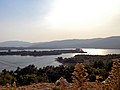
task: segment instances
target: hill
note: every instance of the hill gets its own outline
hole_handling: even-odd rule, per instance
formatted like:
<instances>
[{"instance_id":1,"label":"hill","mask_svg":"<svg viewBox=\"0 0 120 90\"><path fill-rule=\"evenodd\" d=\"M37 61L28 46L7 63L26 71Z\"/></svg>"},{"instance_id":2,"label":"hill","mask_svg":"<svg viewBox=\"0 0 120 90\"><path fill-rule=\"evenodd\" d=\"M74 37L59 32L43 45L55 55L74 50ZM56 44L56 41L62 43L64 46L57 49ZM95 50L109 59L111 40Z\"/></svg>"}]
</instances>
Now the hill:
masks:
<instances>
[{"instance_id":1,"label":"hill","mask_svg":"<svg viewBox=\"0 0 120 90\"><path fill-rule=\"evenodd\" d=\"M0 47L27 47L31 45L32 45L32 43L23 41L7 41L3 42L0 42Z\"/></svg>"},{"instance_id":2,"label":"hill","mask_svg":"<svg viewBox=\"0 0 120 90\"><path fill-rule=\"evenodd\" d=\"M112 48L110 49L116 48L120 48L120 36L112 36L114 37L101 38L87 39L76 39L68 40L54 41L49 42L39 43L34 44L31 46L30 47L45 48Z\"/></svg>"},{"instance_id":3,"label":"hill","mask_svg":"<svg viewBox=\"0 0 120 90\"><path fill-rule=\"evenodd\" d=\"M120 36L111 36L113 37L101 38L85 39L75 39L61 40L57 41L43 42L34 43L19 41L10 41L2 42L0 43L0 47L21 47L30 48L34 48L34 49L36 48L45 49L49 48L47 49L54 48L52 49L59 48L104 48L108 49L106 48L113 49L120 49Z\"/></svg>"}]
</instances>

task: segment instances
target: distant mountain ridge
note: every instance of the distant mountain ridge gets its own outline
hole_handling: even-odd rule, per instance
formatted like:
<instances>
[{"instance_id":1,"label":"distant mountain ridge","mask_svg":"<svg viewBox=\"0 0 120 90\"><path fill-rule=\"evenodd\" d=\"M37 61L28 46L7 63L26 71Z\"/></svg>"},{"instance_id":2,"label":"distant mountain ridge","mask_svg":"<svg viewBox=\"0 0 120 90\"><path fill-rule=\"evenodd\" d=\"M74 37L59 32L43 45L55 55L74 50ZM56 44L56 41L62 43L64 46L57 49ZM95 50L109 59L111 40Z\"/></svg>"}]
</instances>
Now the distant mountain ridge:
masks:
<instances>
[{"instance_id":1,"label":"distant mountain ridge","mask_svg":"<svg viewBox=\"0 0 120 90\"><path fill-rule=\"evenodd\" d=\"M2 42L0 43L0 47L20 47L35 48L108 48L112 49L117 48L115 49L119 48L120 50L120 36L111 36L113 37L101 38L85 39L74 39L62 40L56 41L44 42L32 43L20 41L14 41Z\"/></svg>"},{"instance_id":2,"label":"distant mountain ridge","mask_svg":"<svg viewBox=\"0 0 120 90\"><path fill-rule=\"evenodd\" d=\"M39 43L34 44L31 46L29 47L35 47L48 48L80 48L84 46L89 43L93 43L93 42L101 40L99 37L99 39L97 38L95 39L73 39L67 40L53 41L49 42Z\"/></svg>"},{"instance_id":3,"label":"distant mountain ridge","mask_svg":"<svg viewBox=\"0 0 120 90\"><path fill-rule=\"evenodd\" d=\"M3 42L0 42L0 47L27 47L31 45L32 45L32 43L23 41L7 41Z\"/></svg>"}]
</instances>

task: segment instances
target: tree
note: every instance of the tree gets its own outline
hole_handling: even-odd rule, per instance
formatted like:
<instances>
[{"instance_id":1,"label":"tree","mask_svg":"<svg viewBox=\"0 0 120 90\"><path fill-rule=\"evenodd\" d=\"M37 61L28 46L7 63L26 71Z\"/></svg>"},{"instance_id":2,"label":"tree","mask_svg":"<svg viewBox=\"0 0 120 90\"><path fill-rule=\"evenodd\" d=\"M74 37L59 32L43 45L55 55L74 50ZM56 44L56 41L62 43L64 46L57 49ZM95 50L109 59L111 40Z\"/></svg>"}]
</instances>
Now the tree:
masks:
<instances>
[{"instance_id":1,"label":"tree","mask_svg":"<svg viewBox=\"0 0 120 90\"><path fill-rule=\"evenodd\" d=\"M14 75L12 75L9 71L3 70L0 76L0 85L6 85L7 83L12 84L15 80L16 82L16 77L15 79Z\"/></svg>"},{"instance_id":2,"label":"tree","mask_svg":"<svg viewBox=\"0 0 120 90\"><path fill-rule=\"evenodd\" d=\"M104 90L120 90L120 60L116 59L114 60L113 61L113 66L109 76L105 81L105 84L103 86Z\"/></svg>"},{"instance_id":3,"label":"tree","mask_svg":"<svg viewBox=\"0 0 120 90\"><path fill-rule=\"evenodd\" d=\"M104 64L102 60L99 60L97 65L99 66L97 67L101 69L104 68Z\"/></svg>"},{"instance_id":4,"label":"tree","mask_svg":"<svg viewBox=\"0 0 120 90\"><path fill-rule=\"evenodd\" d=\"M94 61L93 66L93 68L97 68L98 66L98 65L97 61Z\"/></svg>"},{"instance_id":5,"label":"tree","mask_svg":"<svg viewBox=\"0 0 120 90\"><path fill-rule=\"evenodd\" d=\"M83 64L81 62L79 65L79 63L75 65L75 68L73 74L72 72L73 77L72 75L73 81L78 89L80 87L84 85L83 84L87 79L88 73L86 71L86 69L85 69Z\"/></svg>"}]
</instances>

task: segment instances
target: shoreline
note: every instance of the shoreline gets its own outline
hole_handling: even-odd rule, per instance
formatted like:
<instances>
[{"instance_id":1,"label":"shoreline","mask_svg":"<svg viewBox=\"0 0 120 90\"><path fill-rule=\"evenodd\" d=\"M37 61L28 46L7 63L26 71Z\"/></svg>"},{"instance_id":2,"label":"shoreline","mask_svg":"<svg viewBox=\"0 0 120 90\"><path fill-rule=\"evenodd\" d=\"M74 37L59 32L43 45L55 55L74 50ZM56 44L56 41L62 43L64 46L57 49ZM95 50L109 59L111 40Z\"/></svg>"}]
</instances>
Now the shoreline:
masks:
<instances>
[{"instance_id":1,"label":"shoreline","mask_svg":"<svg viewBox=\"0 0 120 90\"><path fill-rule=\"evenodd\" d=\"M77 64L78 63L89 64L95 61L100 61L107 62L112 60L113 59L120 59L120 54L110 54L106 55L76 55L70 58L66 58L60 57L56 58L56 61L63 64L64 65L69 65L67 66L72 65L73 65L73 66Z\"/></svg>"}]
</instances>

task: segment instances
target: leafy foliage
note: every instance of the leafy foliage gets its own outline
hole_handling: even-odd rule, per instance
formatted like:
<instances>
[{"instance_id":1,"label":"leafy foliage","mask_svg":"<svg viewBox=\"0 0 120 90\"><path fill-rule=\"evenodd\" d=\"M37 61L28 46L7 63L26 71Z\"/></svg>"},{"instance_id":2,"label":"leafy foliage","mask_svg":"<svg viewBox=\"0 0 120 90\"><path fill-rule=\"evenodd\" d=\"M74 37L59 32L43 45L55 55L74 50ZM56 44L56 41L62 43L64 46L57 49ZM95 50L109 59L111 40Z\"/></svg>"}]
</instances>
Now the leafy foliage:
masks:
<instances>
[{"instance_id":1,"label":"leafy foliage","mask_svg":"<svg viewBox=\"0 0 120 90\"><path fill-rule=\"evenodd\" d=\"M19 68L19 67L15 70L17 71L12 72L14 71L9 71L3 70L0 75L0 85L6 85L7 83L11 84L15 81L17 86L28 85L32 84L33 83L44 82L48 82L53 83L57 81L55 80L58 80L61 76L65 78L70 82L72 82L72 78L71 77L74 70L74 66L64 66L62 65L57 67L51 66L49 66L37 69L38 68L33 65L28 65L28 66L24 68Z\"/></svg>"},{"instance_id":2,"label":"leafy foliage","mask_svg":"<svg viewBox=\"0 0 120 90\"><path fill-rule=\"evenodd\" d=\"M6 85L7 83L12 84L15 80L16 82L16 77L15 77L13 72L11 71L12 72L7 71L4 69L1 74L0 77L0 84L2 85Z\"/></svg>"},{"instance_id":3,"label":"leafy foliage","mask_svg":"<svg viewBox=\"0 0 120 90\"><path fill-rule=\"evenodd\" d=\"M93 84L90 85L90 83L83 81L86 80L86 76L84 76L86 72L84 69L84 65L80 64L77 64L75 67L74 74L73 74L75 78L73 78L74 82L75 83L79 82L78 83L77 87L76 85L74 86L75 90L77 90L79 88L81 90L85 89L86 90L89 88L97 90L120 90L120 60L114 60L113 62L113 66L109 76L108 77L104 82L101 82L100 79L102 78L100 75L96 75L96 81L95 84L91 85ZM95 77L94 75L91 75L91 77ZM102 70L101 73L103 72Z\"/></svg>"},{"instance_id":4,"label":"leafy foliage","mask_svg":"<svg viewBox=\"0 0 120 90\"><path fill-rule=\"evenodd\" d=\"M39 69L33 65L29 65L23 68L19 68L19 66L15 71L11 71L3 70L0 75L0 85L7 85L7 83L11 84L15 81L17 86L28 85L33 83L44 82L53 83L61 77L65 78L68 82L72 82L72 80L77 88L82 87L86 85L91 87L93 85L89 85L88 81L89 82L95 82L95 84L93 87L101 88L101 90L111 90L108 88L112 88L114 90L119 90L120 88L120 61L118 60L113 61L109 60L110 61L106 60L106 63L103 59L103 62L99 57L98 60L94 60L93 60L92 64L91 62L87 64L82 63L84 64L79 63L74 66L71 66L61 65L57 67L51 66L44 67ZM77 55L74 59L75 61L80 60L78 56ZM89 55L88 57L84 56L84 58L89 59ZM109 56L106 56L106 57L111 59L111 54L109 58ZM105 82L103 85L102 82L105 81ZM58 59L62 59L64 58L60 58ZM105 58L104 55L103 57ZM115 57L117 57L116 55ZM94 59L94 57L92 58ZM113 62L113 66L112 64Z\"/></svg>"},{"instance_id":5,"label":"leafy foliage","mask_svg":"<svg viewBox=\"0 0 120 90\"><path fill-rule=\"evenodd\" d=\"M120 60L116 59L118 60L113 60L113 66L109 76L105 81L105 85L104 83L103 88L105 90L120 90Z\"/></svg>"}]
</instances>

